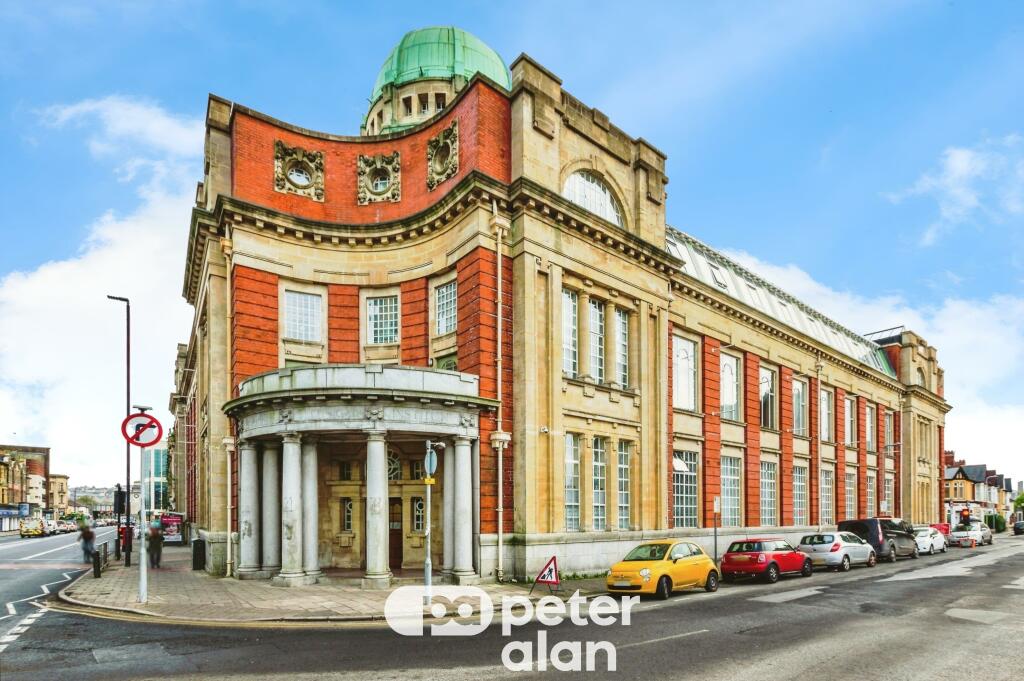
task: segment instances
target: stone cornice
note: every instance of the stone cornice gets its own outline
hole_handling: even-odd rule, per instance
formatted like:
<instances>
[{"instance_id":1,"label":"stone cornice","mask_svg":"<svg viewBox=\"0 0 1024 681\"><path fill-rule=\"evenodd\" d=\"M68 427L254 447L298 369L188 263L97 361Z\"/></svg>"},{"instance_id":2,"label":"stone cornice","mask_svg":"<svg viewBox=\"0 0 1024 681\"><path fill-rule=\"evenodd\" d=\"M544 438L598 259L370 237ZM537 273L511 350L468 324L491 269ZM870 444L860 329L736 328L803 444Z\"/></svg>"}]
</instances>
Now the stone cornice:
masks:
<instances>
[{"instance_id":1,"label":"stone cornice","mask_svg":"<svg viewBox=\"0 0 1024 681\"><path fill-rule=\"evenodd\" d=\"M212 212L197 208L193 209L182 296L194 306L202 268L202 255L209 237L225 237L230 229L237 225L274 232L280 237L316 244L343 246L347 249L368 249L405 243L429 236L478 205L490 211L492 201L496 201L500 210L508 210L507 189L505 184L475 169L433 205L419 213L395 221L365 224L332 223L307 219L283 213L273 208L248 202L229 196L220 195Z\"/></svg>"}]
</instances>

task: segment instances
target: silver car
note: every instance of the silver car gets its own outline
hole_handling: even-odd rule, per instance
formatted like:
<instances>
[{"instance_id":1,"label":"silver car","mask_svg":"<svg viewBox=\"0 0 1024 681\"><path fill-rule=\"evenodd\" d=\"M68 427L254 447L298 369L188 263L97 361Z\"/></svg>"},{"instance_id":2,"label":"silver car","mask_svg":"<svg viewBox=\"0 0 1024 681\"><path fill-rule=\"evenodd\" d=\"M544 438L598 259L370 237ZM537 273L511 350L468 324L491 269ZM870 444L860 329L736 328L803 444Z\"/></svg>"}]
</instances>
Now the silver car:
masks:
<instances>
[{"instance_id":1,"label":"silver car","mask_svg":"<svg viewBox=\"0 0 1024 681\"><path fill-rule=\"evenodd\" d=\"M822 566L830 567L844 572L849 570L853 564L863 564L873 568L877 561L876 555L872 546L856 535L848 532L827 532L816 534L805 535L799 543L798 550L811 557L812 563L815 567Z\"/></svg>"}]
</instances>

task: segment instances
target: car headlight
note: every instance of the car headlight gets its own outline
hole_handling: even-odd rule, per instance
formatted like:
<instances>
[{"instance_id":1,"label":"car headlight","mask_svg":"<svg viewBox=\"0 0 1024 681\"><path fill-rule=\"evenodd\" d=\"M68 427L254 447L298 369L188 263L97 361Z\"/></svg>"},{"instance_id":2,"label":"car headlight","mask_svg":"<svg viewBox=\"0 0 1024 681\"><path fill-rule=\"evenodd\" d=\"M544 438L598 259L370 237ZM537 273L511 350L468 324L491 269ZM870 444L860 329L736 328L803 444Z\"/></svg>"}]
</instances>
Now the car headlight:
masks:
<instances>
[{"instance_id":1,"label":"car headlight","mask_svg":"<svg viewBox=\"0 0 1024 681\"><path fill-rule=\"evenodd\" d=\"M640 576L642 577L645 582L649 581L651 573L648 568L644 568L639 571Z\"/></svg>"}]
</instances>

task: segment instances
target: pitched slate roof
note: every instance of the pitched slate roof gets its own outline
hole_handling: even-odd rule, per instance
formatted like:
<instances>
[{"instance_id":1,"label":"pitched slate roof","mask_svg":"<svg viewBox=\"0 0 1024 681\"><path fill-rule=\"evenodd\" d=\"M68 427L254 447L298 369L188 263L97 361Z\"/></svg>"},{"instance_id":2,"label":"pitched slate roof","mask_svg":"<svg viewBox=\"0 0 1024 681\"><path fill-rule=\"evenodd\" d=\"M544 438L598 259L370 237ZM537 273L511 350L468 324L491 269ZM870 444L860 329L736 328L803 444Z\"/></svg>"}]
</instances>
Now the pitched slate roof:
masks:
<instances>
[{"instance_id":1,"label":"pitched slate roof","mask_svg":"<svg viewBox=\"0 0 1024 681\"><path fill-rule=\"evenodd\" d=\"M970 481L977 483L984 483L986 479L987 465L966 465L961 468Z\"/></svg>"},{"instance_id":2,"label":"pitched slate roof","mask_svg":"<svg viewBox=\"0 0 1024 681\"><path fill-rule=\"evenodd\" d=\"M852 359L892 378L896 378L896 374L885 353L880 346L832 320L689 234L668 226L666 235L668 251L683 261L682 272L712 288L720 290L729 296L789 327L815 339Z\"/></svg>"},{"instance_id":3,"label":"pitched slate roof","mask_svg":"<svg viewBox=\"0 0 1024 681\"><path fill-rule=\"evenodd\" d=\"M944 480L950 480L954 479L961 468L960 466L956 466L952 467L945 467Z\"/></svg>"}]
</instances>

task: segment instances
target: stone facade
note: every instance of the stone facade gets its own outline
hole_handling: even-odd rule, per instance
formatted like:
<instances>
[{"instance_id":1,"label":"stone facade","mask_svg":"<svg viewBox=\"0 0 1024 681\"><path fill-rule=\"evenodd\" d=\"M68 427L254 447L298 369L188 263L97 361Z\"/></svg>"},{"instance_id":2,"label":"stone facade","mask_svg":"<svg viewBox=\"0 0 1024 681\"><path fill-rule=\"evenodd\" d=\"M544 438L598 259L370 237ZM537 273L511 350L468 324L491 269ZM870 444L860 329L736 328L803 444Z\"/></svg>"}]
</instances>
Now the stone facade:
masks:
<instances>
[{"instance_id":1,"label":"stone facade","mask_svg":"<svg viewBox=\"0 0 1024 681\"><path fill-rule=\"evenodd\" d=\"M431 552L454 579L531 576L554 554L566 572L600 572L643 537L688 535L710 548L716 520L721 542L756 531L790 536L865 514L904 515L916 522L938 521L937 478L945 403L935 352L910 332L875 343L839 326L665 221L665 155L565 92L558 77L524 55L511 64L511 91L479 75L447 92L446 105L397 134L344 137L299 128L212 96L207 117L207 170L193 211L183 293L197 311L192 336L179 352L174 410L184 477L176 479L178 508L214 547L207 569L300 582L346 570L362 571L368 586L382 586L394 571L418 565L424 555L422 453L427 438L448 443L435 480ZM324 156L323 201L275 190L274 148L277 142ZM360 159L393 155L402 175L401 195L394 201L360 202ZM429 154L440 142L453 142L442 164ZM396 107L389 85L377 107ZM920 366L928 381L914 384Z\"/></svg>"}]
</instances>

